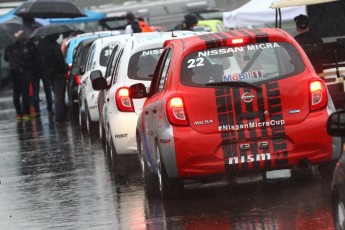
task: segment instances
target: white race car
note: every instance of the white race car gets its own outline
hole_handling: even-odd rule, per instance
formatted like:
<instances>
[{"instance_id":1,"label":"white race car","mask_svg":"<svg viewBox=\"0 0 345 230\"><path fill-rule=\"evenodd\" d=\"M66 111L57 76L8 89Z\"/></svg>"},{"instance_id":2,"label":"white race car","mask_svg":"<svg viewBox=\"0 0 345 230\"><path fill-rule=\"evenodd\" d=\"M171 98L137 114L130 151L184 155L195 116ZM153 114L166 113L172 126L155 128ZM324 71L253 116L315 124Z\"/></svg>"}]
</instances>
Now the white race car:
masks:
<instances>
[{"instance_id":1,"label":"white race car","mask_svg":"<svg viewBox=\"0 0 345 230\"><path fill-rule=\"evenodd\" d=\"M99 118L98 106L97 102L99 91L93 90L90 78L90 73L95 70L99 70L104 74L109 59L111 55L112 51L115 46L115 38L119 35L114 35L112 36L99 38L94 41L89 50L86 61L84 67L85 71L81 79L78 89L79 116L79 123L82 128L86 128L86 130L90 133L97 129L97 125Z\"/></svg>"},{"instance_id":2,"label":"white race car","mask_svg":"<svg viewBox=\"0 0 345 230\"><path fill-rule=\"evenodd\" d=\"M130 100L128 93L129 86L140 82L149 88L153 72L163 48L163 44L168 40L195 35L204 34L207 32L179 31L173 32L163 32L141 33L129 35L118 35L123 38L119 41L119 46L112 54L108 64L105 76L98 70L91 72L91 78L94 79L92 83L95 89L103 90L100 95L99 102L100 121L99 126L100 136L106 148L112 157L123 154L137 154L136 133L136 123L145 99Z\"/></svg>"}]
</instances>

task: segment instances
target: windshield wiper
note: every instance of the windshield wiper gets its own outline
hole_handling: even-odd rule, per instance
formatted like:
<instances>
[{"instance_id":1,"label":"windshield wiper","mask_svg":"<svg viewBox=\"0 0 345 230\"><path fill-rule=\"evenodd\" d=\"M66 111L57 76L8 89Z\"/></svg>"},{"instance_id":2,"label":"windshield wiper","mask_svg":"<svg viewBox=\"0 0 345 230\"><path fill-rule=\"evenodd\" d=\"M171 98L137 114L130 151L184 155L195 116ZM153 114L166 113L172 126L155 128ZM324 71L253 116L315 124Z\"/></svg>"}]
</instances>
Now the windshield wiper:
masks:
<instances>
[{"instance_id":1,"label":"windshield wiper","mask_svg":"<svg viewBox=\"0 0 345 230\"><path fill-rule=\"evenodd\" d=\"M262 88L253 84L247 83L249 82L239 81L228 81L224 82L215 82L207 83L204 85L209 86L226 86L243 87L248 87L255 88L257 91L262 92Z\"/></svg>"}]
</instances>

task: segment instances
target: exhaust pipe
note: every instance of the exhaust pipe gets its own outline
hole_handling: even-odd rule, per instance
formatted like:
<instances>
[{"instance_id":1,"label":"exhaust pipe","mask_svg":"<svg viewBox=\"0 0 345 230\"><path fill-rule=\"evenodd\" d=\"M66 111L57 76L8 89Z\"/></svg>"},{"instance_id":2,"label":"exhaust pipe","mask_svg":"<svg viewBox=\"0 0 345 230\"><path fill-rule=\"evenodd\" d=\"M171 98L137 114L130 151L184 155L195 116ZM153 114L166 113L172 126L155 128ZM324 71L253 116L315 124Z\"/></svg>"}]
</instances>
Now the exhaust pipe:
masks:
<instances>
[{"instance_id":1,"label":"exhaust pipe","mask_svg":"<svg viewBox=\"0 0 345 230\"><path fill-rule=\"evenodd\" d=\"M310 169L311 167L311 162L310 164L309 160L305 159L301 160L300 160L297 165L294 165L294 170L299 171L306 171Z\"/></svg>"}]
</instances>

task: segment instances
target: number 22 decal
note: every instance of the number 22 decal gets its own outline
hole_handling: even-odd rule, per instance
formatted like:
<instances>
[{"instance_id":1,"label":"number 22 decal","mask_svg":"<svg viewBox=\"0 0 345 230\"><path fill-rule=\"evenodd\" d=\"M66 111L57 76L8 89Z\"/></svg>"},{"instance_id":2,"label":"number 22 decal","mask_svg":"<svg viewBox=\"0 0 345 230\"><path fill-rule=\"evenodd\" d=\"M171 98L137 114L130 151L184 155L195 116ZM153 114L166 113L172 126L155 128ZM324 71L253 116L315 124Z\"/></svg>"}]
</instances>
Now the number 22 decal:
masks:
<instances>
[{"instance_id":1,"label":"number 22 decal","mask_svg":"<svg viewBox=\"0 0 345 230\"><path fill-rule=\"evenodd\" d=\"M200 58L200 57L196 59L190 59L187 61L188 65L188 68L193 68L197 67L204 66L204 58Z\"/></svg>"}]
</instances>

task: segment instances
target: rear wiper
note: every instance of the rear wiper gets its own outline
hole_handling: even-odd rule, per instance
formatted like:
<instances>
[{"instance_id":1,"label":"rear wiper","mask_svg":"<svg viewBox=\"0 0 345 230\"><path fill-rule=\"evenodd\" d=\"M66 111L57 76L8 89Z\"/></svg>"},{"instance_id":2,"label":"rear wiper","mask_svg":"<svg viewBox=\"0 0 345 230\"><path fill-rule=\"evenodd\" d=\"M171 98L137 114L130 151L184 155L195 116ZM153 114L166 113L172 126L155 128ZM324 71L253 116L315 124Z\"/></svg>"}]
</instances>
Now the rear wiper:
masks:
<instances>
[{"instance_id":1,"label":"rear wiper","mask_svg":"<svg viewBox=\"0 0 345 230\"><path fill-rule=\"evenodd\" d=\"M223 82L215 82L207 83L204 85L209 86L226 86L243 87L248 87L255 88L257 91L262 92L262 88L253 84L247 83L249 82L239 81L227 81Z\"/></svg>"}]
</instances>

